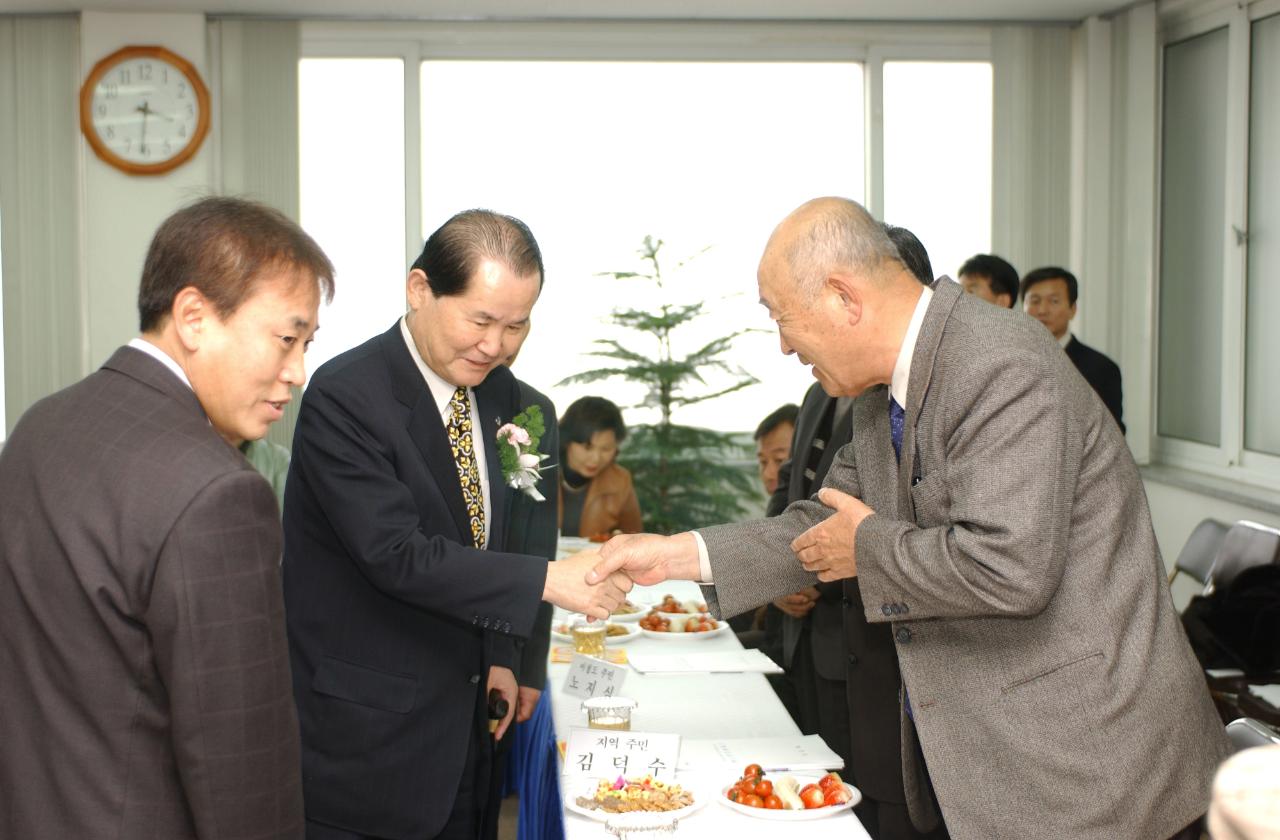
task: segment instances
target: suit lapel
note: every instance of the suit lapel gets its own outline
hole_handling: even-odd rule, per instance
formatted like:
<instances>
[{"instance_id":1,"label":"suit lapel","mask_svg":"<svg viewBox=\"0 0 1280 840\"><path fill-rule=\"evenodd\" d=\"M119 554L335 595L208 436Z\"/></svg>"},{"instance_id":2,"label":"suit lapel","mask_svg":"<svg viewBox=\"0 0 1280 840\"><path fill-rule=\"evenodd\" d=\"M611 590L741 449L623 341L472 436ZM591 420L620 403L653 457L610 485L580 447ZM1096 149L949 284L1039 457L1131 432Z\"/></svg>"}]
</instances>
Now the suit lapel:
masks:
<instances>
[{"instance_id":1,"label":"suit lapel","mask_svg":"<svg viewBox=\"0 0 1280 840\"><path fill-rule=\"evenodd\" d=\"M895 462L888 416L888 386L876 386L855 399L850 415L850 422L860 431L853 439L859 480L864 490L864 501L877 512L893 518L899 518L896 497L894 493L898 466ZM893 510L885 510L886 503L893 503Z\"/></svg>"},{"instance_id":2,"label":"suit lapel","mask_svg":"<svg viewBox=\"0 0 1280 840\"><path fill-rule=\"evenodd\" d=\"M143 383L157 390L203 417L207 419L207 415L202 405L192 389L185 384L158 360L133 347L123 346L115 351L101 367L113 370Z\"/></svg>"},{"instance_id":3,"label":"suit lapel","mask_svg":"<svg viewBox=\"0 0 1280 840\"><path fill-rule=\"evenodd\" d=\"M818 426L831 398L826 395L816 383L807 395L798 418L795 439L799 445L792 448L794 455L791 467L791 477L788 489L789 503L809 497L804 491L816 492L817 487L808 487L804 475Z\"/></svg>"},{"instance_id":4,"label":"suit lapel","mask_svg":"<svg viewBox=\"0 0 1280 840\"><path fill-rule=\"evenodd\" d=\"M850 406L834 423L831 433L817 466L815 479L826 475L834 458L840 447L832 444L835 440L849 440L852 426L852 407ZM821 481L814 481L819 486L813 488L814 493L821 485ZM839 407L837 403L834 410L839 412Z\"/></svg>"},{"instance_id":5,"label":"suit lapel","mask_svg":"<svg viewBox=\"0 0 1280 840\"><path fill-rule=\"evenodd\" d=\"M463 500L461 487L445 428L435 400L409 352L398 322L382 336L383 349L390 373L393 393L398 401L409 408L407 431L422 456L442 495L459 534L459 539L470 536L471 532Z\"/></svg>"},{"instance_id":6,"label":"suit lapel","mask_svg":"<svg viewBox=\"0 0 1280 840\"><path fill-rule=\"evenodd\" d=\"M933 296L929 304L917 338L912 358L900 462L897 485L899 510L904 513L912 510L910 495L912 478L916 473L916 428L927 397L938 349L946 323L956 302L963 293L959 285L949 280L935 281ZM915 520L913 511L910 519Z\"/></svg>"}]
</instances>

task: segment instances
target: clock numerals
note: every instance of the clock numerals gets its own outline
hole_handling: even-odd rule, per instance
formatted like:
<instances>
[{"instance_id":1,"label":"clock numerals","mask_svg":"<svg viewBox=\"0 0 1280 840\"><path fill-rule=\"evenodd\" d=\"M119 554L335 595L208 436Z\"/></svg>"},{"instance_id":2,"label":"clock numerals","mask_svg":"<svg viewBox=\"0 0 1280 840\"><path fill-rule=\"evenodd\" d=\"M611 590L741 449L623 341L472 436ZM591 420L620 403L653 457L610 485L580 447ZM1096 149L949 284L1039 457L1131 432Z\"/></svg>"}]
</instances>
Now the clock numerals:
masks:
<instances>
[{"instance_id":1,"label":"clock numerals","mask_svg":"<svg viewBox=\"0 0 1280 840\"><path fill-rule=\"evenodd\" d=\"M118 72L118 81L120 84L127 85L131 84L131 71L127 68L121 68Z\"/></svg>"},{"instance_id":2,"label":"clock numerals","mask_svg":"<svg viewBox=\"0 0 1280 840\"><path fill-rule=\"evenodd\" d=\"M139 79L142 81L151 81L153 76L153 66L149 63L143 63L138 66Z\"/></svg>"}]
</instances>

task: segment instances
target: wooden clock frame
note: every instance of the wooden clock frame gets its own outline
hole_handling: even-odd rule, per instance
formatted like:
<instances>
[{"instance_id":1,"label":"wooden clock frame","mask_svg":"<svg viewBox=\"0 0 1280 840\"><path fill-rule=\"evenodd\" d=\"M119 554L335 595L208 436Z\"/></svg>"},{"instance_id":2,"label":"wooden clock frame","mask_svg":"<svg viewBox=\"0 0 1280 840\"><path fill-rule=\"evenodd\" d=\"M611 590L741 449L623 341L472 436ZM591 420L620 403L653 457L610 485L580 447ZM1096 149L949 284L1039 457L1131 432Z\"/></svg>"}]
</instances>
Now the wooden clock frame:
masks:
<instances>
[{"instance_id":1,"label":"wooden clock frame","mask_svg":"<svg viewBox=\"0 0 1280 840\"><path fill-rule=\"evenodd\" d=\"M106 163L128 174L135 175L157 175L166 173L183 164L193 157L202 145L210 127L211 118L209 93L199 74L191 63L166 48L158 46L126 46L99 60L86 78L80 89L80 120L82 132L97 156ZM174 157L154 163L139 163L125 159L114 153L100 138L93 124L92 113L93 96L99 81L114 67L122 61L137 58L153 58L162 60L174 66L189 80L197 101L197 123L190 142Z\"/></svg>"}]
</instances>

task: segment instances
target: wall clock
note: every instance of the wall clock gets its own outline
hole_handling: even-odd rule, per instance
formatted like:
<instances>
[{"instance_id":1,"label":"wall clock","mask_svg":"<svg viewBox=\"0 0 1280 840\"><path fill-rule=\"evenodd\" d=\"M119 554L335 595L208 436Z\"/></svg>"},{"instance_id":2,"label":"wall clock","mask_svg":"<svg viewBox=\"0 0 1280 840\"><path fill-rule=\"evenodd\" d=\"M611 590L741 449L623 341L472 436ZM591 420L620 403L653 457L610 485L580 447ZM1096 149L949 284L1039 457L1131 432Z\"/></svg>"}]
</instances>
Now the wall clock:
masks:
<instances>
[{"instance_id":1,"label":"wall clock","mask_svg":"<svg viewBox=\"0 0 1280 840\"><path fill-rule=\"evenodd\" d=\"M208 131L210 120L209 93L192 64L169 50L156 46L127 46L100 60L88 75L80 91L81 129L99 159L131 175L153 175L165 173L184 163L196 153Z\"/></svg>"}]
</instances>

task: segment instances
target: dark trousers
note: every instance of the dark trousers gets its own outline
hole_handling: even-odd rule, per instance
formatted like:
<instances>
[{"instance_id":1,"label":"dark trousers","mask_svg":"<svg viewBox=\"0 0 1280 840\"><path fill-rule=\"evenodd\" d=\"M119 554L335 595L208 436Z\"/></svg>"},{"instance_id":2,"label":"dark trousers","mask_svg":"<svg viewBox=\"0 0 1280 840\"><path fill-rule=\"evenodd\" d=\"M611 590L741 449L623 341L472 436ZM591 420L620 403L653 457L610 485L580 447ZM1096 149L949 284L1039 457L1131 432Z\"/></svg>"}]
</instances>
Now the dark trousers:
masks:
<instances>
[{"instance_id":1,"label":"dark trousers","mask_svg":"<svg viewBox=\"0 0 1280 840\"><path fill-rule=\"evenodd\" d=\"M481 811L488 793L488 774L480 778L481 771L491 765L485 754L490 748L486 741L489 737L487 731L481 732L477 729L470 743L460 780L460 784L449 817L441 831L432 837L422 840L478 840L481 828ZM348 831L308 819L306 823L306 840L380 840L380 838Z\"/></svg>"}]
</instances>

